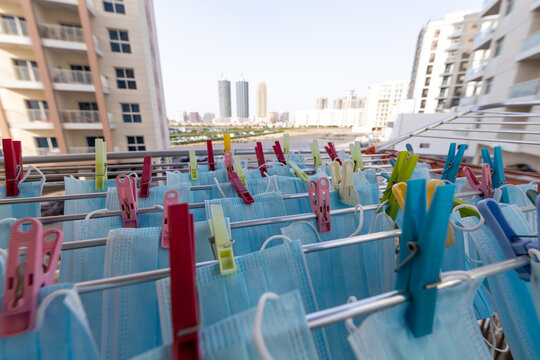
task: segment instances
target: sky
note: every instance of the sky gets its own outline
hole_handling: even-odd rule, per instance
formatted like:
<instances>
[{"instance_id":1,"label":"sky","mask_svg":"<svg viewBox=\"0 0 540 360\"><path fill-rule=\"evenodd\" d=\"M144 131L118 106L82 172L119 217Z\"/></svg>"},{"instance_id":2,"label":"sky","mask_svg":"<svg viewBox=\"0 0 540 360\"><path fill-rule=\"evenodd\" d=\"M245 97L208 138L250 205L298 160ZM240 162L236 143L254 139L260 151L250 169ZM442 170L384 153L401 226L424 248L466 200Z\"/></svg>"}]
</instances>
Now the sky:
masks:
<instances>
[{"instance_id":1,"label":"sky","mask_svg":"<svg viewBox=\"0 0 540 360\"><path fill-rule=\"evenodd\" d=\"M418 32L430 20L438 19L451 12L481 8L482 0L325 0L155 0L154 3L165 96L168 117L173 118L176 111L190 111L219 113L217 82L223 75L231 81L233 117L236 113L234 84L242 75L249 84L250 116L255 112L255 83L262 81L266 83L268 96L268 111L282 112L314 109L317 97L328 97L331 105L334 98L343 97L347 90L355 90L359 96L365 96L369 85L390 80L410 80Z\"/></svg>"}]
</instances>

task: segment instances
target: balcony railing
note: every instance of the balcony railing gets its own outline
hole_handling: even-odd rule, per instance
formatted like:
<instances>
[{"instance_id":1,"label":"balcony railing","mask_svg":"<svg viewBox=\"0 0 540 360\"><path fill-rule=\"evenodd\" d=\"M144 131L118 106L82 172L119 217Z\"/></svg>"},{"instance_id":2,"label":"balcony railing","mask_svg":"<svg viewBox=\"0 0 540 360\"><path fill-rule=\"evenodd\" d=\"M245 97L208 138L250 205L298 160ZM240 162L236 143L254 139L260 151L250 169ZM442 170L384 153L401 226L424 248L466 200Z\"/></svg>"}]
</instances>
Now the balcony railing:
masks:
<instances>
[{"instance_id":1,"label":"balcony railing","mask_svg":"<svg viewBox=\"0 0 540 360\"><path fill-rule=\"evenodd\" d=\"M75 42L84 42L84 38L82 29L78 27L67 26L63 25L49 24L40 24L39 27L40 36L43 38L48 39L68 41Z\"/></svg>"},{"instance_id":2,"label":"balcony railing","mask_svg":"<svg viewBox=\"0 0 540 360\"><path fill-rule=\"evenodd\" d=\"M100 123L99 112L94 110L62 110L62 119L63 123L82 123L87 124L96 123Z\"/></svg>"},{"instance_id":3,"label":"balcony railing","mask_svg":"<svg viewBox=\"0 0 540 360\"><path fill-rule=\"evenodd\" d=\"M70 147L70 153L95 153L95 147L91 147L85 146L87 147Z\"/></svg>"},{"instance_id":4,"label":"balcony railing","mask_svg":"<svg viewBox=\"0 0 540 360\"><path fill-rule=\"evenodd\" d=\"M29 66L16 65L14 66L15 76L17 80L26 81L40 82L41 81L38 69L37 67Z\"/></svg>"},{"instance_id":5,"label":"balcony railing","mask_svg":"<svg viewBox=\"0 0 540 360\"><path fill-rule=\"evenodd\" d=\"M5 35L24 36L28 36L27 26L25 20L21 20L17 18L13 19L0 19L0 34Z\"/></svg>"},{"instance_id":6,"label":"balcony railing","mask_svg":"<svg viewBox=\"0 0 540 360\"><path fill-rule=\"evenodd\" d=\"M27 111L29 120L32 121L49 121L49 111L46 109L28 109Z\"/></svg>"},{"instance_id":7,"label":"balcony railing","mask_svg":"<svg viewBox=\"0 0 540 360\"><path fill-rule=\"evenodd\" d=\"M472 95L474 96L463 97L460 99L459 106L470 106L476 104L478 96L476 95Z\"/></svg>"},{"instance_id":8,"label":"balcony railing","mask_svg":"<svg viewBox=\"0 0 540 360\"><path fill-rule=\"evenodd\" d=\"M51 70L51 75L53 82L57 83L78 84L83 84L92 85L92 77L90 71L78 70L54 69Z\"/></svg>"},{"instance_id":9,"label":"balcony railing","mask_svg":"<svg viewBox=\"0 0 540 360\"><path fill-rule=\"evenodd\" d=\"M508 95L508 99L523 97L536 95L540 88L540 79L535 79L525 82L519 83L510 87Z\"/></svg>"},{"instance_id":10,"label":"balcony railing","mask_svg":"<svg viewBox=\"0 0 540 360\"><path fill-rule=\"evenodd\" d=\"M540 45L540 31L538 31L525 39L522 43L520 50L520 52L524 52L533 48L539 45Z\"/></svg>"},{"instance_id":11,"label":"balcony railing","mask_svg":"<svg viewBox=\"0 0 540 360\"><path fill-rule=\"evenodd\" d=\"M472 48L475 49L480 46L483 45L495 30L497 23L491 23L486 29L476 36L473 42Z\"/></svg>"},{"instance_id":12,"label":"balcony railing","mask_svg":"<svg viewBox=\"0 0 540 360\"><path fill-rule=\"evenodd\" d=\"M38 155L45 155L54 154L58 154L60 153L60 149L58 148L37 148L36 150Z\"/></svg>"}]
</instances>

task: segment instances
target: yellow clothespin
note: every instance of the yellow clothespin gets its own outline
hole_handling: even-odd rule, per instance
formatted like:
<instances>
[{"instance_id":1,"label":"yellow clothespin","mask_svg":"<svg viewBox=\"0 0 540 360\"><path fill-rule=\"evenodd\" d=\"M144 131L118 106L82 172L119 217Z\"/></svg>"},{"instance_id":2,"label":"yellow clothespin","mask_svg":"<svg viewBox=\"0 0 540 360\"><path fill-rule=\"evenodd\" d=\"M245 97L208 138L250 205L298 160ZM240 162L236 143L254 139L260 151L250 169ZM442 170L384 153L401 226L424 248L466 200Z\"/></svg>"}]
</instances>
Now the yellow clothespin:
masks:
<instances>
[{"instance_id":1,"label":"yellow clothespin","mask_svg":"<svg viewBox=\"0 0 540 360\"><path fill-rule=\"evenodd\" d=\"M333 161L333 162L329 164L329 168L331 179L332 186L333 190L338 190L340 187L341 180L340 167L339 163L335 161Z\"/></svg>"},{"instance_id":2,"label":"yellow clothespin","mask_svg":"<svg viewBox=\"0 0 540 360\"><path fill-rule=\"evenodd\" d=\"M289 154L290 150L290 140L288 132L283 135L283 152L285 155Z\"/></svg>"},{"instance_id":3,"label":"yellow clothespin","mask_svg":"<svg viewBox=\"0 0 540 360\"><path fill-rule=\"evenodd\" d=\"M192 181L198 180L197 161L195 150L189 150L189 157L190 163L189 167Z\"/></svg>"},{"instance_id":4,"label":"yellow clothespin","mask_svg":"<svg viewBox=\"0 0 540 360\"><path fill-rule=\"evenodd\" d=\"M392 191L402 211L403 211L404 207L407 184L403 182L396 184L392 187ZM435 179L427 181L427 201L428 209L431 204L432 199L435 192L436 187L444 185L444 181ZM455 244L455 238L453 228L449 225L448 229L446 241L445 245L446 249Z\"/></svg>"},{"instance_id":5,"label":"yellow clothespin","mask_svg":"<svg viewBox=\"0 0 540 360\"><path fill-rule=\"evenodd\" d=\"M342 171L342 177L339 190L340 200L343 203L350 206L354 206L360 203L358 191L355 189L354 184L353 178L354 170L355 165L353 160L347 160L343 162Z\"/></svg>"},{"instance_id":6,"label":"yellow clothespin","mask_svg":"<svg viewBox=\"0 0 540 360\"><path fill-rule=\"evenodd\" d=\"M359 141L355 141L354 144L350 144L351 159L353 160L355 165L354 168L354 172L356 172L359 170L364 171L363 162L361 151L361 145Z\"/></svg>"},{"instance_id":7,"label":"yellow clothespin","mask_svg":"<svg viewBox=\"0 0 540 360\"><path fill-rule=\"evenodd\" d=\"M238 158L234 158L233 160L233 164L234 170L238 176L240 180L244 185L244 186L248 186L247 185L244 173L239 159Z\"/></svg>"},{"instance_id":8,"label":"yellow clothespin","mask_svg":"<svg viewBox=\"0 0 540 360\"><path fill-rule=\"evenodd\" d=\"M105 190L105 181L107 178L107 156L106 143L101 138L95 139L95 190Z\"/></svg>"},{"instance_id":9,"label":"yellow clothespin","mask_svg":"<svg viewBox=\"0 0 540 360\"><path fill-rule=\"evenodd\" d=\"M230 134L224 134L224 152L231 151L231 139Z\"/></svg>"},{"instance_id":10,"label":"yellow clothespin","mask_svg":"<svg viewBox=\"0 0 540 360\"><path fill-rule=\"evenodd\" d=\"M211 240L214 250L214 254L219 264L221 275L233 274L237 271L232 246L235 241L231 241L221 205L210 205L210 211L211 217L208 221L212 237Z\"/></svg>"},{"instance_id":11,"label":"yellow clothespin","mask_svg":"<svg viewBox=\"0 0 540 360\"><path fill-rule=\"evenodd\" d=\"M321 165L322 165L321 155L320 152L318 142L317 140L313 140L313 141L310 145L311 150L315 168Z\"/></svg>"},{"instance_id":12,"label":"yellow clothespin","mask_svg":"<svg viewBox=\"0 0 540 360\"><path fill-rule=\"evenodd\" d=\"M289 161L290 170L293 175L301 179L306 183L308 183L310 179L308 175L307 175L299 168L297 164L292 161Z\"/></svg>"}]
</instances>

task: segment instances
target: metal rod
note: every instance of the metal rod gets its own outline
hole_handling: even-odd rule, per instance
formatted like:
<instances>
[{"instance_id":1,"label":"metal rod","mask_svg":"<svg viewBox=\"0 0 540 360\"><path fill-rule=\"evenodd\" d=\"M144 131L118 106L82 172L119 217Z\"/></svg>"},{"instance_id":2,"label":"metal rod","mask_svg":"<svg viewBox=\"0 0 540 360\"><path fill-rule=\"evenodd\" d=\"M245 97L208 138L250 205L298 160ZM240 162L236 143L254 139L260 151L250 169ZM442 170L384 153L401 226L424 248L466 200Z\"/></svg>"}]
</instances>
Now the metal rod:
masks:
<instances>
[{"instance_id":1,"label":"metal rod","mask_svg":"<svg viewBox=\"0 0 540 360\"><path fill-rule=\"evenodd\" d=\"M483 121L479 122L464 122L454 121L445 125L540 125L540 122L517 122L499 121L487 122ZM469 117L465 117L463 118L467 118Z\"/></svg>"},{"instance_id":2,"label":"metal rod","mask_svg":"<svg viewBox=\"0 0 540 360\"><path fill-rule=\"evenodd\" d=\"M424 138L443 139L447 139L471 141L484 142L495 141L498 143L509 143L527 145L540 145L539 141L512 140L495 138L492 139L488 138L473 138L454 136L441 136L421 135L416 135L414 136Z\"/></svg>"},{"instance_id":3,"label":"metal rod","mask_svg":"<svg viewBox=\"0 0 540 360\"><path fill-rule=\"evenodd\" d=\"M469 132L488 133L492 133L515 134L523 134L536 135L540 135L540 131L536 131L528 130L529 131L521 130L515 130L493 129L453 129L439 128L436 128L428 130L431 131L450 131ZM499 140L498 138L497 141Z\"/></svg>"}]
</instances>

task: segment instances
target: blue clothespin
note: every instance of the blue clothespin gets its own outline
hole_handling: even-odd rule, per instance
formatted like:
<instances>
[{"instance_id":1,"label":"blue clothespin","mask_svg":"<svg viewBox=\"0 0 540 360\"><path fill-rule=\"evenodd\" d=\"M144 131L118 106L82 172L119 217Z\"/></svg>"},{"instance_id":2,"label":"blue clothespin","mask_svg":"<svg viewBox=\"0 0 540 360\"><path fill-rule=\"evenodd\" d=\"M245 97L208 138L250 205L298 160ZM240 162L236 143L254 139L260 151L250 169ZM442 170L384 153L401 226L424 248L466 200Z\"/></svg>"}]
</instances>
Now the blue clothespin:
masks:
<instances>
[{"instance_id":1,"label":"blue clothespin","mask_svg":"<svg viewBox=\"0 0 540 360\"><path fill-rule=\"evenodd\" d=\"M460 144L456 154L456 143L451 143L450 146L443 171L441 175L441 180L446 180L454 183L456 180L463 157L465 151L468 145L464 144Z\"/></svg>"},{"instance_id":2,"label":"blue clothespin","mask_svg":"<svg viewBox=\"0 0 540 360\"><path fill-rule=\"evenodd\" d=\"M484 163L488 163L490 165L492 172L492 185L495 190L506 183L501 149L499 145L494 148L493 160L491 156L488 149L482 149L482 158ZM500 202L505 203L509 203L509 196L506 188L502 189L502 194Z\"/></svg>"},{"instance_id":3,"label":"blue clothespin","mask_svg":"<svg viewBox=\"0 0 540 360\"><path fill-rule=\"evenodd\" d=\"M497 240L507 259L528 255L528 250L532 248L536 249L540 251L540 240L537 235L518 235L504 216L498 202L493 199L486 199L479 202L477 205L479 211L484 218L487 224ZM516 270L519 278L526 281L530 281L530 264ZM540 215L537 210L540 210L540 199L536 199L536 203L538 220L540 220Z\"/></svg>"},{"instance_id":4,"label":"blue clothespin","mask_svg":"<svg viewBox=\"0 0 540 360\"><path fill-rule=\"evenodd\" d=\"M396 162L396 160L397 159L393 158L389 160L391 161L389 162L393 165L391 166L395 166Z\"/></svg>"},{"instance_id":5,"label":"blue clothespin","mask_svg":"<svg viewBox=\"0 0 540 360\"><path fill-rule=\"evenodd\" d=\"M409 143L407 143L406 146L406 148L410 155L414 155L414 151L412 145Z\"/></svg>"},{"instance_id":6,"label":"blue clothespin","mask_svg":"<svg viewBox=\"0 0 540 360\"><path fill-rule=\"evenodd\" d=\"M419 337L432 333L437 293L437 288L425 289L426 285L439 281L439 276L447 234L440 229L448 229L449 218L452 209L455 186L451 184L437 187L428 212L427 207L426 180L422 179L408 180L403 219L403 230L400 239L400 250L396 270L397 274L395 286L395 290L409 290L411 302L406 314L407 323L415 337Z\"/></svg>"}]
</instances>

